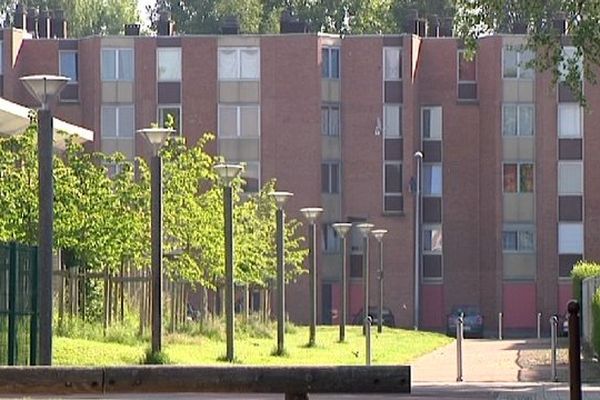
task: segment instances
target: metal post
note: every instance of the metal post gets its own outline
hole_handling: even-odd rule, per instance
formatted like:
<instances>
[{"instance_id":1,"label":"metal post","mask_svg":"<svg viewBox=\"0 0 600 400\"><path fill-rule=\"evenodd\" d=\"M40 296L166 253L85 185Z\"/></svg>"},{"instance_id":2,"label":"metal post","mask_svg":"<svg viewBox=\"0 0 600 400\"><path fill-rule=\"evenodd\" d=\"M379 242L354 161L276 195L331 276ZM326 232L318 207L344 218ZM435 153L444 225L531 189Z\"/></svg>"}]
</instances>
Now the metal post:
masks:
<instances>
[{"instance_id":1,"label":"metal post","mask_svg":"<svg viewBox=\"0 0 600 400\"><path fill-rule=\"evenodd\" d=\"M569 381L570 385L570 400L582 400L581 381L581 371L580 348L580 322L579 318L580 304L575 300L570 300L567 307L568 308L569 320L568 319L569 330L568 334L569 338L569 369L570 377Z\"/></svg>"},{"instance_id":2,"label":"metal post","mask_svg":"<svg viewBox=\"0 0 600 400\"><path fill-rule=\"evenodd\" d=\"M311 221L310 226L309 242L310 254L309 259L310 263L309 267L310 283L309 285L310 289L310 321L309 342L309 346L313 347L316 343L316 324L317 306L316 295L317 291L316 266L316 224Z\"/></svg>"},{"instance_id":3,"label":"metal post","mask_svg":"<svg viewBox=\"0 0 600 400\"><path fill-rule=\"evenodd\" d=\"M345 341L346 326L347 312L347 268L346 264L347 260L347 247L346 236L344 236L342 240L342 275L341 306L340 327L339 338L340 342Z\"/></svg>"},{"instance_id":4,"label":"metal post","mask_svg":"<svg viewBox=\"0 0 600 400\"><path fill-rule=\"evenodd\" d=\"M503 314L504 313L500 312L498 314L498 338L499 340L503 340Z\"/></svg>"},{"instance_id":5,"label":"metal post","mask_svg":"<svg viewBox=\"0 0 600 400\"><path fill-rule=\"evenodd\" d=\"M364 320L365 331L366 333L365 339L366 349L366 365L369 366L371 365L371 359L372 361L371 352L371 331L372 319L370 316L366 316Z\"/></svg>"},{"instance_id":6,"label":"metal post","mask_svg":"<svg viewBox=\"0 0 600 400\"><path fill-rule=\"evenodd\" d=\"M17 268L17 246L14 242L10 244L9 251L8 289L8 344L8 365L17 365L17 331L18 327L17 322L17 277L18 273Z\"/></svg>"},{"instance_id":7,"label":"metal post","mask_svg":"<svg viewBox=\"0 0 600 400\"><path fill-rule=\"evenodd\" d=\"M277 248L277 277L278 289L277 326L277 351L280 355L284 353L285 312L285 279L284 256L284 213L282 208L278 208L276 211L276 226L277 238L276 242Z\"/></svg>"},{"instance_id":8,"label":"metal post","mask_svg":"<svg viewBox=\"0 0 600 400\"><path fill-rule=\"evenodd\" d=\"M32 281L31 288L32 293L31 304L30 335L30 365L38 365L38 323L39 319L38 296L39 269L37 268L38 264L38 258L37 248L35 248L29 251L32 257L32 267L30 272Z\"/></svg>"},{"instance_id":9,"label":"metal post","mask_svg":"<svg viewBox=\"0 0 600 400\"><path fill-rule=\"evenodd\" d=\"M380 261L378 277L379 279L379 293L378 316L378 333L382 333L383 319L383 302L384 280L384 274L383 251L383 240L379 240L379 247Z\"/></svg>"},{"instance_id":10,"label":"metal post","mask_svg":"<svg viewBox=\"0 0 600 400\"><path fill-rule=\"evenodd\" d=\"M463 382L463 362L462 353L463 331L463 323L464 321L462 316L458 316L456 325L457 347L457 375L456 382Z\"/></svg>"},{"instance_id":11,"label":"metal post","mask_svg":"<svg viewBox=\"0 0 600 400\"><path fill-rule=\"evenodd\" d=\"M549 321L550 322L551 338L551 377L552 381L556 382L558 381L557 370L557 340L558 316L552 316Z\"/></svg>"},{"instance_id":12,"label":"metal post","mask_svg":"<svg viewBox=\"0 0 600 400\"><path fill-rule=\"evenodd\" d=\"M162 327L163 313L162 284L163 280L162 273L162 173L162 158L158 155L154 155L151 160L151 221L152 285L152 353L157 353L162 351Z\"/></svg>"},{"instance_id":13,"label":"metal post","mask_svg":"<svg viewBox=\"0 0 600 400\"><path fill-rule=\"evenodd\" d=\"M541 321L542 313L538 312L537 315L537 339L540 339L541 337Z\"/></svg>"},{"instance_id":14,"label":"metal post","mask_svg":"<svg viewBox=\"0 0 600 400\"><path fill-rule=\"evenodd\" d=\"M421 163L423 156L421 152L416 152L415 155L417 165L416 172L415 210L415 242L414 279L414 314L413 319L414 323L413 326L415 330L419 330L420 296L420 273L421 251L421 229L420 225L421 219L420 213L421 199L421 179L420 175Z\"/></svg>"},{"instance_id":15,"label":"metal post","mask_svg":"<svg viewBox=\"0 0 600 400\"><path fill-rule=\"evenodd\" d=\"M53 314L52 293L52 262L53 234L53 200L54 196L52 163L53 153L53 119L51 111L47 109L39 109L38 114L38 152L39 174L39 215L38 262L40 273L40 280L39 284L40 292L39 300L40 322L40 333L39 344L41 365L52 365L52 318Z\"/></svg>"},{"instance_id":16,"label":"metal post","mask_svg":"<svg viewBox=\"0 0 600 400\"><path fill-rule=\"evenodd\" d=\"M227 185L224 188L224 209L225 243L225 302L226 322L227 362L234 362L234 284L233 259L233 207L232 190L231 186Z\"/></svg>"},{"instance_id":17,"label":"metal post","mask_svg":"<svg viewBox=\"0 0 600 400\"><path fill-rule=\"evenodd\" d=\"M363 280L364 288L364 303L363 307L364 317L364 333L365 335L368 328L366 323L366 319L369 315L369 235L365 233L363 240L363 246L364 252L363 259L363 272L364 276Z\"/></svg>"}]
</instances>

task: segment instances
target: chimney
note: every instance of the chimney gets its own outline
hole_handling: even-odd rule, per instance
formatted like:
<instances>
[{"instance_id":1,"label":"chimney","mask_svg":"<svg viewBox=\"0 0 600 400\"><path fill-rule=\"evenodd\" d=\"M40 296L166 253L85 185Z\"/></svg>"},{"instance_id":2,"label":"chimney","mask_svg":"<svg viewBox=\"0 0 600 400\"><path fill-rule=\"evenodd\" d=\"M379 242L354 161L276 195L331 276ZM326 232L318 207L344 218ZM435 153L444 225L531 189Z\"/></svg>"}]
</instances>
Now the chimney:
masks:
<instances>
[{"instance_id":1,"label":"chimney","mask_svg":"<svg viewBox=\"0 0 600 400\"><path fill-rule=\"evenodd\" d=\"M240 28L239 21L237 16L233 16L225 16L221 22L220 27L221 34L228 35L236 35L240 33Z\"/></svg>"},{"instance_id":2,"label":"chimney","mask_svg":"<svg viewBox=\"0 0 600 400\"><path fill-rule=\"evenodd\" d=\"M25 24L26 14L24 8L24 6L20 3L16 6L15 10L13 26L18 29L23 29L25 28Z\"/></svg>"},{"instance_id":3,"label":"chimney","mask_svg":"<svg viewBox=\"0 0 600 400\"><path fill-rule=\"evenodd\" d=\"M419 36L422 37L426 36L426 30L427 20L424 18L418 18L415 22L415 31L414 33Z\"/></svg>"},{"instance_id":4,"label":"chimney","mask_svg":"<svg viewBox=\"0 0 600 400\"><path fill-rule=\"evenodd\" d=\"M124 30L125 36L139 36L140 32L140 24L125 24L124 26Z\"/></svg>"},{"instance_id":5,"label":"chimney","mask_svg":"<svg viewBox=\"0 0 600 400\"><path fill-rule=\"evenodd\" d=\"M308 32L308 27L305 21L301 21L297 16L294 16L290 10L286 10L281 13L280 22L280 33L304 33Z\"/></svg>"},{"instance_id":6,"label":"chimney","mask_svg":"<svg viewBox=\"0 0 600 400\"><path fill-rule=\"evenodd\" d=\"M40 11L38 21L38 37L42 39L46 39L50 37L50 12L46 9L44 9Z\"/></svg>"},{"instance_id":7,"label":"chimney","mask_svg":"<svg viewBox=\"0 0 600 400\"><path fill-rule=\"evenodd\" d=\"M567 33L567 27L568 29L566 15L564 12L559 12L554 16L553 23L553 27L559 34L563 35Z\"/></svg>"},{"instance_id":8,"label":"chimney","mask_svg":"<svg viewBox=\"0 0 600 400\"><path fill-rule=\"evenodd\" d=\"M51 18L51 22L50 37L62 39L67 37L67 22L65 19L63 10L58 9L53 11L53 17Z\"/></svg>"},{"instance_id":9,"label":"chimney","mask_svg":"<svg viewBox=\"0 0 600 400\"><path fill-rule=\"evenodd\" d=\"M27 32L31 33L33 37L37 37L37 27L38 9L34 7L32 7L27 10L26 23L26 28Z\"/></svg>"},{"instance_id":10,"label":"chimney","mask_svg":"<svg viewBox=\"0 0 600 400\"><path fill-rule=\"evenodd\" d=\"M417 25L418 15L418 11L415 9L409 9L411 10L407 10L407 12L404 18L403 25L402 23L403 31L406 33L416 34L418 30Z\"/></svg>"},{"instance_id":11,"label":"chimney","mask_svg":"<svg viewBox=\"0 0 600 400\"><path fill-rule=\"evenodd\" d=\"M439 36L444 37L452 37L453 35L453 18L451 17L447 17L442 20L439 31Z\"/></svg>"},{"instance_id":12,"label":"chimney","mask_svg":"<svg viewBox=\"0 0 600 400\"><path fill-rule=\"evenodd\" d=\"M427 36L430 37L439 37L440 25L440 20L437 15L431 15L427 20Z\"/></svg>"},{"instance_id":13,"label":"chimney","mask_svg":"<svg viewBox=\"0 0 600 400\"><path fill-rule=\"evenodd\" d=\"M173 21L171 21L171 13L167 10L161 10L159 16L157 27L157 32L159 36L173 36Z\"/></svg>"}]
</instances>

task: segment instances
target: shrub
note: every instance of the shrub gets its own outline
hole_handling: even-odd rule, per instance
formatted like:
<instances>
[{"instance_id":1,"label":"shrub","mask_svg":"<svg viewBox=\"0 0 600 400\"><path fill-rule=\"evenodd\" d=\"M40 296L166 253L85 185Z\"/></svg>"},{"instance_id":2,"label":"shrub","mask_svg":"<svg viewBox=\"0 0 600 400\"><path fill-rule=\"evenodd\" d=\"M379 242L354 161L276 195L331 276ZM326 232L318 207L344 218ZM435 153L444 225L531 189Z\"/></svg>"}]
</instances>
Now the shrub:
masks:
<instances>
[{"instance_id":1,"label":"shrub","mask_svg":"<svg viewBox=\"0 0 600 400\"><path fill-rule=\"evenodd\" d=\"M596 276L600 276L600 264L592 262L584 261L579 261L573 268L571 272L571 276L573 285L573 294L579 303L581 304L582 290L582 281L589 277Z\"/></svg>"},{"instance_id":2,"label":"shrub","mask_svg":"<svg viewBox=\"0 0 600 400\"><path fill-rule=\"evenodd\" d=\"M164 351L157 352L153 352L149 347L146 352L143 361L142 359L142 364L153 365L169 364L170 362L169 358Z\"/></svg>"},{"instance_id":3,"label":"shrub","mask_svg":"<svg viewBox=\"0 0 600 400\"><path fill-rule=\"evenodd\" d=\"M592 299L592 345L595 353L600 355L600 289L597 289Z\"/></svg>"}]
</instances>

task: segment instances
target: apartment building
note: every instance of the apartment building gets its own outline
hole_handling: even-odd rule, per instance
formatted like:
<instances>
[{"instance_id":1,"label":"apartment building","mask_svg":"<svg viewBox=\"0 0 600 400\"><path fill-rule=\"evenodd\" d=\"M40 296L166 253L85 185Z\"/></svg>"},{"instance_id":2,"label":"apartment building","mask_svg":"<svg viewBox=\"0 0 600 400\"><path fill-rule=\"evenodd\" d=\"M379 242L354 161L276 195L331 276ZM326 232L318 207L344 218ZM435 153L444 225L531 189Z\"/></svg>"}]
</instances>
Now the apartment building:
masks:
<instances>
[{"instance_id":1,"label":"apartment building","mask_svg":"<svg viewBox=\"0 0 600 400\"><path fill-rule=\"evenodd\" d=\"M119 151L130 157L149 154L147 146L134 132L172 114L178 129L192 144L206 131L216 132L217 139L208 149L232 162L246 162L246 191L255 192L265 181L276 177L278 189L295 192L286 207L288 215L299 219L301 207L320 206L325 210L320 220L318 262L318 318L320 323L336 323L340 308L341 244L330 223L367 221L390 232L384 237L385 304L401 327L414 325L415 252L419 266L420 310L417 323L423 328L444 329L450 307L461 304L480 305L488 330L496 327L498 312L503 312L505 329L534 329L538 312L545 316L564 311L571 294L569 271L576 260L600 258L600 248L593 243L600 233L600 158L590 155L600 151L600 139L593 136L593 126L600 126L600 89L586 84L587 109L582 108L563 82L553 86L550 74L533 72L525 64L533 55L519 47L526 37L514 33L481 38L475 59L468 59L459 39L448 36L425 37L415 34L342 36L308 33L284 33L276 35L173 35L169 24L163 25L159 36L141 37L133 26L121 37L51 38L16 28L3 29L1 53L2 97L24 104L34 105L17 78L38 73L67 75L72 79L55 108L58 117L96 131L93 148L107 152ZM348 239L350 318L359 312L363 303L362 259L364 250L359 232L353 228ZM308 322L308 279L303 277L290 285L287 293L290 318L299 323ZM370 289L372 305L377 301L379 253L372 239ZM420 224L415 223L417 151L422 151ZM417 252L414 237L420 238Z\"/></svg>"}]
</instances>

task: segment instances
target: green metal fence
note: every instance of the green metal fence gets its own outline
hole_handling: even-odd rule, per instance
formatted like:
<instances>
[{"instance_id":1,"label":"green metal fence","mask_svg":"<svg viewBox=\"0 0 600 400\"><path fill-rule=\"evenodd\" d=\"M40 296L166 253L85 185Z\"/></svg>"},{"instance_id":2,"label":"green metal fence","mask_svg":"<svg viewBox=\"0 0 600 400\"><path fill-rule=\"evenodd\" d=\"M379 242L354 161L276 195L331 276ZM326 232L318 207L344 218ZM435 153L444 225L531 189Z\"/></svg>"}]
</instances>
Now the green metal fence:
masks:
<instances>
[{"instance_id":1,"label":"green metal fence","mask_svg":"<svg viewBox=\"0 0 600 400\"><path fill-rule=\"evenodd\" d=\"M0 243L0 365L37 365L38 330L39 318L37 300L38 269L37 264L37 248L11 243Z\"/></svg>"}]
</instances>

